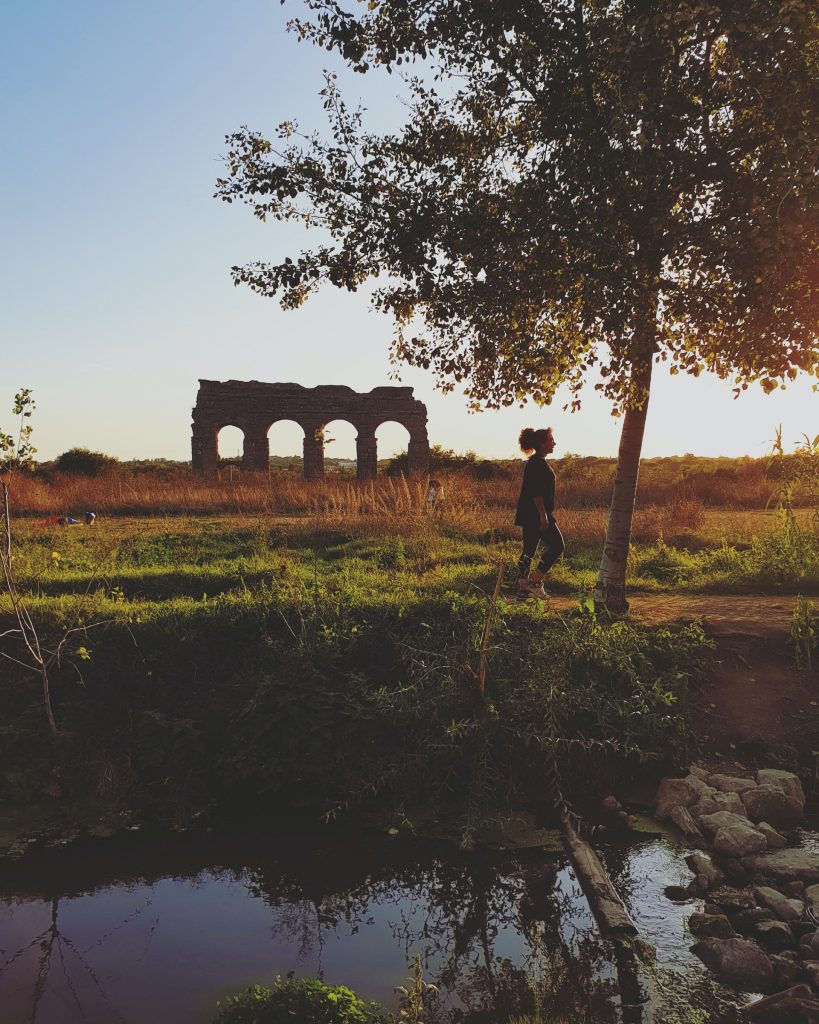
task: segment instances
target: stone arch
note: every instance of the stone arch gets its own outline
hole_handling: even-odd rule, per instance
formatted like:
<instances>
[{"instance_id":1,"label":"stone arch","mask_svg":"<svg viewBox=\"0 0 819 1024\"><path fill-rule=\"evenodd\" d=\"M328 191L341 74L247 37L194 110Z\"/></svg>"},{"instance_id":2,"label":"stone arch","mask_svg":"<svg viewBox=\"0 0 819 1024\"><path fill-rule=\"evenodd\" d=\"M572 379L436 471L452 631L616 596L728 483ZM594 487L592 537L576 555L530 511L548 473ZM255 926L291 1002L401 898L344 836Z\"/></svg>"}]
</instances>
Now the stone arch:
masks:
<instances>
[{"instance_id":1,"label":"stone arch","mask_svg":"<svg viewBox=\"0 0 819 1024\"><path fill-rule=\"evenodd\" d=\"M357 440L358 430L353 420L343 417L337 416L324 423L322 431L322 440L325 459L332 458L355 461L357 466Z\"/></svg>"},{"instance_id":2,"label":"stone arch","mask_svg":"<svg viewBox=\"0 0 819 1024\"><path fill-rule=\"evenodd\" d=\"M404 450L408 450L411 434L409 428L399 421L386 419L376 427L375 435L376 439L377 461L381 461L394 457Z\"/></svg>"},{"instance_id":3,"label":"stone arch","mask_svg":"<svg viewBox=\"0 0 819 1024\"><path fill-rule=\"evenodd\" d=\"M282 419L296 420L304 430L304 477L323 477L323 426L338 419L352 423L356 430L357 475L360 480L375 477L377 460L375 431L383 421L396 421L409 431L409 465L411 473L426 472L428 465L427 413L424 404L414 398L411 387L378 387L367 393L358 393L345 386L329 385L307 388L291 383L277 383L200 380L192 427L192 468L198 473L214 475L218 466L217 432L225 425L238 425L245 433L243 469L266 470L269 464L268 430L273 423Z\"/></svg>"},{"instance_id":4,"label":"stone arch","mask_svg":"<svg viewBox=\"0 0 819 1024\"><path fill-rule=\"evenodd\" d=\"M242 462L244 457L245 433L240 425L233 423L224 423L216 432L216 443L218 459L220 463L226 460L237 462Z\"/></svg>"},{"instance_id":5,"label":"stone arch","mask_svg":"<svg viewBox=\"0 0 819 1024\"><path fill-rule=\"evenodd\" d=\"M296 420L285 417L281 417L272 422L268 428L266 436L268 443L268 465L271 456L289 456L296 455L303 457L305 430L301 423Z\"/></svg>"}]
</instances>

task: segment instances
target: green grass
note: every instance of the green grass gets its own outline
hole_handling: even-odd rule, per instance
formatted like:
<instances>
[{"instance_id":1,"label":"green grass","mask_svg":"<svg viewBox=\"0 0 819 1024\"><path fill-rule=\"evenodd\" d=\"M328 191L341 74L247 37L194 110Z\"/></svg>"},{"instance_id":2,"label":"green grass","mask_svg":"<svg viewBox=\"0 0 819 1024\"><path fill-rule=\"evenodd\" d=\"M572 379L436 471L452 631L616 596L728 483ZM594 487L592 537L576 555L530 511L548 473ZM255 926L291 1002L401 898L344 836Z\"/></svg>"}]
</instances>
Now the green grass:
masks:
<instances>
[{"instance_id":1,"label":"green grass","mask_svg":"<svg viewBox=\"0 0 819 1024\"><path fill-rule=\"evenodd\" d=\"M93 527L44 530L29 522L18 526L15 564L18 576L33 593L52 596L101 589L135 601L157 601L275 587L278 580L321 580L323 587L355 586L387 596L393 590L425 597L451 589L466 592L488 586L499 560L513 566L520 552L517 540L442 534L426 524L409 524L403 536L337 529L312 530L308 524L280 524L275 520L225 516L202 519L136 519L101 522ZM707 524L701 531L667 542L633 544L630 562L630 585L634 591L819 593L819 538L805 527L797 543L778 530L775 516L757 522L760 532L749 534L747 521L733 524L737 541L730 536L732 520ZM567 554L550 575L550 590L571 595L593 585L600 556L599 541L567 535Z\"/></svg>"},{"instance_id":2,"label":"green grass","mask_svg":"<svg viewBox=\"0 0 819 1024\"><path fill-rule=\"evenodd\" d=\"M556 740L575 780L599 758L626 765L644 757L673 757L685 743L687 679L703 642L701 633L618 624L607 628L582 615L544 616L543 605L507 603L502 597L485 657L486 705L476 714L481 638L499 562L506 562L507 582L513 588L518 541L441 530L427 520L406 523L401 533L225 516L194 519L130 519L47 532L28 522L16 527L15 567L47 649L68 634L53 669L55 709L61 732L58 742L43 742L38 682L13 665L4 669L5 722L0 725L0 796L17 800L142 794L192 805L295 794L306 805L332 812L386 794L400 803L434 780L437 796L475 803L475 789L493 800L510 798L544 773L543 757ZM678 545L662 541L634 546L631 556L633 591L816 592L819 579L816 543L805 530L795 538L777 530L735 544L712 533ZM600 545L569 536L567 555L550 576L550 591L574 596L594 585ZM0 594L0 632L12 624L8 599ZM4 651L20 656L12 635L2 640ZM475 780L476 763L489 765L487 777Z\"/></svg>"}]
</instances>

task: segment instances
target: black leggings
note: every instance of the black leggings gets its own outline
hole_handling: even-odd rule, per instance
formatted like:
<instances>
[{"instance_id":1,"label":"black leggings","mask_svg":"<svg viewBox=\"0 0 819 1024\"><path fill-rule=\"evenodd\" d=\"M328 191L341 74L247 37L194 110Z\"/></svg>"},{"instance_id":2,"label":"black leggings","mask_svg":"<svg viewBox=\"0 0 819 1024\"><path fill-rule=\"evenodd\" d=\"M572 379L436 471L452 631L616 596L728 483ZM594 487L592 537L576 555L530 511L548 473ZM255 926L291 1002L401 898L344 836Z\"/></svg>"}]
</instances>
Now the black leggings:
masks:
<instances>
[{"instance_id":1,"label":"black leggings","mask_svg":"<svg viewBox=\"0 0 819 1024\"><path fill-rule=\"evenodd\" d=\"M546 573L562 555L565 549L565 543L562 535L553 517L549 515L549 525L542 531L539 523L523 525L523 549L518 565L520 578L528 577L532 561L539 544L543 545L540 561L537 566L539 572Z\"/></svg>"}]
</instances>

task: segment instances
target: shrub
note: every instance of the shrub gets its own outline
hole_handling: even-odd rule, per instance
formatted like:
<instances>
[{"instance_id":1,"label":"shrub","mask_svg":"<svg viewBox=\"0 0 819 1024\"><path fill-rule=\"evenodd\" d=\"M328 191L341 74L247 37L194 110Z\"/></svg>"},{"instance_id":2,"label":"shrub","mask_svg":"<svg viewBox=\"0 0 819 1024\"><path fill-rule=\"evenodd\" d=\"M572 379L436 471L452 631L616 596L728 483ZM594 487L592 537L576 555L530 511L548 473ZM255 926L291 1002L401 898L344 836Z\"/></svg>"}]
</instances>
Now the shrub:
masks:
<instances>
[{"instance_id":1,"label":"shrub","mask_svg":"<svg viewBox=\"0 0 819 1024\"><path fill-rule=\"evenodd\" d=\"M53 465L53 469L58 472L76 476L93 477L99 476L115 466L119 462L116 458L102 453L83 448L72 448L58 456Z\"/></svg>"},{"instance_id":2,"label":"shrub","mask_svg":"<svg viewBox=\"0 0 819 1024\"><path fill-rule=\"evenodd\" d=\"M212 1020L212 1024L313 1024L392 1024L395 1018L375 1002L366 1003L345 986L330 986L317 979L309 978L297 979L289 977L285 979L278 978L272 988L257 985L236 996L228 997Z\"/></svg>"}]
</instances>

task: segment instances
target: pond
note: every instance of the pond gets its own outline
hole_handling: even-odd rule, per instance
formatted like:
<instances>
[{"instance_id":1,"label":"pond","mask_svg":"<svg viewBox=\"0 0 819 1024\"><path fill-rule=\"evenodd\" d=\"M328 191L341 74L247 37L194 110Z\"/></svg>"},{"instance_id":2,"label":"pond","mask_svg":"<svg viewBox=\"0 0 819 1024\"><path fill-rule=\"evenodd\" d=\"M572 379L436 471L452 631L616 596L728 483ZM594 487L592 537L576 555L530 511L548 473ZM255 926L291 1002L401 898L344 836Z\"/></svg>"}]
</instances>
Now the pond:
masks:
<instances>
[{"instance_id":1,"label":"pond","mask_svg":"<svg viewBox=\"0 0 819 1024\"><path fill-rule=\"evenodd\" d=\"M517 855L461 852L449 846L364 833L325 832L314 835L139 837L45 852L4 865L0 882L0 1016L5 1024L207 1024L219 999L252 983L270 981L278 974L317 975L396 1008L395 987L407 980L410 958L421 955L425 979L439 986L438 1019L449 1024L496 1024L540 1006L545 1018L612 1023L621 1019L612 950L599 938L587 904L565 859L530 851ZM644 938L656 948L656 964L651 971L655 1021L665 1024L701 1024L734 1019L731 1004L744 999L717 986L691 951L685 921L698 904L675 905L664 896L664 886L690 879L681 850L660 839L629 846L603 848L602 855Z\"/></svg>"}]
</instances>

